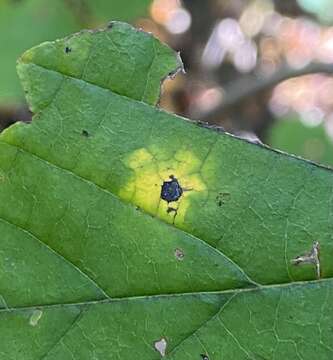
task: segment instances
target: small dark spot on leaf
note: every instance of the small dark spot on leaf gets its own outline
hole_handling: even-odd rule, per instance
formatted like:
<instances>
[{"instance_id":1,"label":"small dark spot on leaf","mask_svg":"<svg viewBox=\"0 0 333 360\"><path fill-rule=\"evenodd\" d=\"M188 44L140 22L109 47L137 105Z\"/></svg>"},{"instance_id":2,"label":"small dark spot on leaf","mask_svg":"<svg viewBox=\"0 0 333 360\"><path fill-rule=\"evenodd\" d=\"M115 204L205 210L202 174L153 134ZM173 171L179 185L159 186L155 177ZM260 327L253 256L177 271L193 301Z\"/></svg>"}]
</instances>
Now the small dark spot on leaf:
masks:
<instances>
[{"instance_id":1,"label":"small dark spot on leaf","mask_svg":"<svg viewBox=\"0 0 333 360\"><path fill-rule=\"evenodd\" d=\"M183 190L178 181L173 175L170 175L170 180L164 182L161 188L161 198L169 203L170 202L176 201L182 196Z\"/></svg>"},{"instance_id":2,"label":"small dark spot on leaf","mask_svg":"<svg viewBox=\"0 0 333 360\"><path fill-rule=\"evenodd\" d=\"M176 212L177 212L177 209L170 207L167 208L167 213Z\"/></svg>"},{"instance_id":3,"label":"small dark spot on leaf","mask_svg":"<svg viewBox=\"0 0 333 360\"><path fill-rule=\"evenodd\" d=\"M224 192L219 192L217 196L216 197L216 201L218 206L220 207L224 204L225 204L228 199L229 199L230 195L230 193Z\"/></svg>"},{"instance_id":4,"label":"small dark spot on leaf","mask_svg":"<svg viewBox=\"0 0 333 360\"><path fill-rule=\"evenodd\" d=\"M185 255L183 251L181 249L177 248L175 251L175 255L176 259L181 261L183 260Z\"/></svg>"},{"instance_id":5,"label":"small dark spot on leaf","mask_svg":"<svg viewBox=\"0 0 333 360\"><path fill-rule=\"evenodd\" d=\"M82 136L89 137L89 134L87 130L82 130Z\"/></svg>"},{"instance_id":6,"label":"small dark spot on leaf","mask_svg":"<svg viewBox=\"0 0 333 360\"><path fill-rule=\"evenodd\" d=\"M69 47L66 47L65 50L66 55L67 54L71 52L73 50Z\"/></svg>"},{"instance_id":7,"label":"small dark spot on leaf","mask_svg":"<svg viewBox=\"0 0 333 360\"><path fill-rule=\"evenodd\" d=\"M200 355L202 359L203 360L209 360L209 357L205 354L200 354Z\"/></svg>"},{"instance_id":8,"label":"small dark spot on leaf","mask_svg":"<svg viewBox=\"0 0 333 360\"><path fill-rule=\"evenodd\" d=\"M107 27L109 28L107 29L112 29L114 24L113 22L110 22Z\"/></svg>"}]
</instances>

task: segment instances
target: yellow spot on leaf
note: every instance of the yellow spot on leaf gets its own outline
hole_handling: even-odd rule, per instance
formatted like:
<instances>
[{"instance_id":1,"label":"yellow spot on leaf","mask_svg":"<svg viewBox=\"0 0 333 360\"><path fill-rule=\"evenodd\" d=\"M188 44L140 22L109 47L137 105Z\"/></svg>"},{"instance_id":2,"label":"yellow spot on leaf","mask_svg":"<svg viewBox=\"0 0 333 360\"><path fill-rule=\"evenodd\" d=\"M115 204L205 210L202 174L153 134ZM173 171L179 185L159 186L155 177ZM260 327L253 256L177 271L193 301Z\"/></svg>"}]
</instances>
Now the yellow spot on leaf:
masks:
<instances>
[{"instance_id":1,"label":"yellow spot on leaf","mask_svg":"<svg viewBox=\"0 0 333 360\"><path fill-rule=\"evenodd\" d=\"M149 213L158 217L170 223L174 223L180 226L184 223L186 213L191 205L191 199L199 194L207 197L207 189L200 174L202 163L191 151L181 149L171 155L165 153L156 147L148 149L142 148L137 150L132 153L125 159L125 163L133 172L132 176L119 192L119 196L124 199L133 203ZM170 181L170 176L174 176L178 181L183 190L182 196L176 201L168 203L160 197L161 193L161 187L164 181Z\"/></svg>"},{"instance_id":2,"label":"yellow spot on leaf","mask_svg":"<svg viewBox=\"0 0 333 360\"><path fill-rule=\"evenodd\" d=\"M153 157L146 149L143 148L138 150L133 154L134 156L129 157L128 162L129 167L133 169L136 169L141 167L152 161Z\"/></svg>"}]
</instances>

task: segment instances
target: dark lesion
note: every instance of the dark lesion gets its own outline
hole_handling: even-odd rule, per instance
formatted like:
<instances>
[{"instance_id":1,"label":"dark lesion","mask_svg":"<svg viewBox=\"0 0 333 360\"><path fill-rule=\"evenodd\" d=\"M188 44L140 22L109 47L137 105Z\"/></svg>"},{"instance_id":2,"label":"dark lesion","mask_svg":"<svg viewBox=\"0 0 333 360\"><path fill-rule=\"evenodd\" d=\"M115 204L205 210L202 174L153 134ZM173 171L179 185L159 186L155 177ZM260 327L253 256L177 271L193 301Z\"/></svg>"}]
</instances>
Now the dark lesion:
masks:
<instances>
[{"instance_id":1,"label":"dark lesion","mask_svg":"<svg viewBox=\"0 0 333 360\"><path fill-rule=\"evenodd\" d=\"M164 181L162 185L161 186L161 191L160 198L168 203L168 206L166 212L173 215L173 219L172 223L174 224L178 213L178 207L179 209L180 200L177 204L177 202L182 196L184 192L188 191L192 191L194 189L190 188L182 187L179 182L177 178L173 175L170 175L169 178L171 180ZM169 206L169 203L175 203L175 205L173 206Z\"/></svg>"},{"instance_id":2,"label":"dark lesion","mask_svg":"<svg viewBox=\"0 0 333 360\"><path fill-rule=\"evenodd\" d=\"M168 203L175 202L179 200L183 194L185 190L180 184L178 180L174 175L170 175L169 178L171 180L164 181L161 187L161 191L160 198ZM168 205L166 212L169 214L172 214L173 219L172 223L174 224L177 215L178 209L178 204L174 207Z\"/></svg>"},{"instance_id":3,"label":"dark lesion","mask_svg":"<svg viewBox=\"0 0 333 360\"><path fill-rule=\"evenodd\" d=\"M70 47L66 46L65 49L65 53L67 54L71 52L72 50Z\"/></svg>"},{"instance_id":4,"label":"dark lesion","mask_svg":"<svg viewBox=\"0 0 333 360\"><path fill-rule=\"evenodd\" d=\"M173 212L176 213L177 213L177 208L169 207L168 206L167 211L168 214Z\"/></svg>"},{"instance_id":5,"label":"dark lesion","mask_svg":"<svg viewBox=\"0 0 333 360\"><path fill-rule=\"evenodd\" d=\"M161 193L160 197L168 203L178 201L182 195L184 191L184 190L179 183L177 179L172 175L170 175L169 178L171 180L165 181L164 181L161 187ZM169 208L167 209L171 209L173 208Z\"/></svg>"},{"instance_id":6,"label":"dark lesion","mask_svg":"<svg viewBox=\"0 0 333 360\"><path fill-rule=\"evenodd\" d=\"M219 207L221 207L228 201L230 197L230 193L226 192L219 192L216 197L216 202Z\"/></svg>"}]
</instances>

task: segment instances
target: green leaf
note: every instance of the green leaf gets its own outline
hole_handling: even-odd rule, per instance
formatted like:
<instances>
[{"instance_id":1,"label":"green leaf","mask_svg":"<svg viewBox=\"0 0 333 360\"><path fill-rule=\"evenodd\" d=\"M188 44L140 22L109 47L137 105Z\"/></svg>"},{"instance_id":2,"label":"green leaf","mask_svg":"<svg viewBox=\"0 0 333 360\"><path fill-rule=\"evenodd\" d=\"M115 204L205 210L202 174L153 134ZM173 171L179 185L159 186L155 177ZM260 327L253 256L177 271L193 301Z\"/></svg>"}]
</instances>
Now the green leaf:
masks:
<instances>
[{"instance_id":1,"label":"green leaf","mask_svg":"<svg viewBox=\"0 0 333 360\"><path fill-rule=\"evenodd\" d=\"M307 159L326 165L333 166L333 139L328 134L323 124L309 127L301 123L300 119L296 117L287 117L285 118L279 119L272 129L269 141L272 146L283 151L300 156Z\"/></svg>"},{"instance_id":2,"label":"green leaf","mask_svg":"<svg viewBox=\"0 0 333 360\"><path fill-rule=\"evenodd\" d=\"M138 17L146 13L151 0L131 0L130 7L126 2L119 0L52 0L52 6L46 0L26 0L22 1L6 0L0 0L0 43L1 47L0 88L0 105L16 104L22 102L23 94L15 69L15 64L18 57L27 49L42 42L67 35L75 31L79 31L82 26L91 27L95 27L106 22L111 18L119 20L132 21Z\"/></svg>"},{"instance_id":3,"label":"green leaf","mask_svg":"<svg viewBox=\"0 0 333 360\"><path fill-rule=\"evenodd\" d=\"M115 20L130 21L140 16L146 15L149 6L152 0L131 0L130 4L125 2L121 0L98 0L90 1L86 1L86 6L95 17L100 20L108 21L111 15Z\"/></svg>"},{"instance_id":4,"label":"green leaf","mask_svg":"<svg viewBox=\"0 0 333 360\"><path fill-rule=\"evenodd\" d=\"M43 44L28 51L19 59L18 70L31 109L35 114L32 124L16 123L0 135L0 290L2 307L0 314L1 358L25 360L86 359L223 359L328 359L332 357L333 241L333 175L330 170L196 125L187 120L167 113L154 106L158 101L161 80L183 69L178 55L150 35L117 21L103 31L85 31L65 39ZM292 260L310 251L315 240L320 244L319 262L322 279L316 280L316 264L293 265Z\"/></svg>"},{"instance_id":5,"label":"green leaf","mask_svg":"<svg viewBox=\"0 0 333 360\"><path fill-rule=\"evenodd\" d=\"M80 26L78 21L70 11L64 0L52 0L52 6L44 0L26 0L22 1L0 0L0 43L1 47L0 88L0 101L1 105L6 105L19 102L23 99L23 94L21 88L20 83L15 70L15 64L17 59L23 51L43 41L61 37L79 30Z\"/></svg>"}]
</instances>

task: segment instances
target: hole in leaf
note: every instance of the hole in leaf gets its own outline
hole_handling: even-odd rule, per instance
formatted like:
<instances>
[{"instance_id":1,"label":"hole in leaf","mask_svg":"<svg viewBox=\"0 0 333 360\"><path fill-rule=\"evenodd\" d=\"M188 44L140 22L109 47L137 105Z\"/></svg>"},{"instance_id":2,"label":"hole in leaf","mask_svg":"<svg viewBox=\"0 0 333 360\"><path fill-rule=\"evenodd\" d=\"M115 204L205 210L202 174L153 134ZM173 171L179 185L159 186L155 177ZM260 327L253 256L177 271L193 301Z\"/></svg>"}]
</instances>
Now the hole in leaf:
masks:
<instances>
[{"instance_id":1,"label":"hole in leaf","mask_svg":"<svg viewBox=\"0 0 333 360\"><path fill-rule=\"evenodd\" d=\"M180 249L178 247L175 251L175 256L177 260L181 261L183 260L185 255L183 251Z\"/></svg>"},{"instance_id":2,"label":"hole in leaf","mask_svg":"<svg viewBox=\"0 0 333 360\"><path fill-rule=\"evenodd\" d=\"M317 241L313 243L311 251L299 256L298 256L291 260L291 263L296 266L301 265L308 264L312 264L315 266L317 279L319 279L321 275L320 264L319 251L320 253L320 246L318 241Z\"/></svg>"},{"instance_id":3,"label":"hole in leaf","mask_svg":"<svg viewBox=\"0 0 333 360\"><path fill-rule=\"evenodd\" d=\"M155 342L154 345L155 349L159 352L162 357L164 357L166 352L167 342L165 338L161 338L161 339Z\"/></svg>"}]
</instances>

